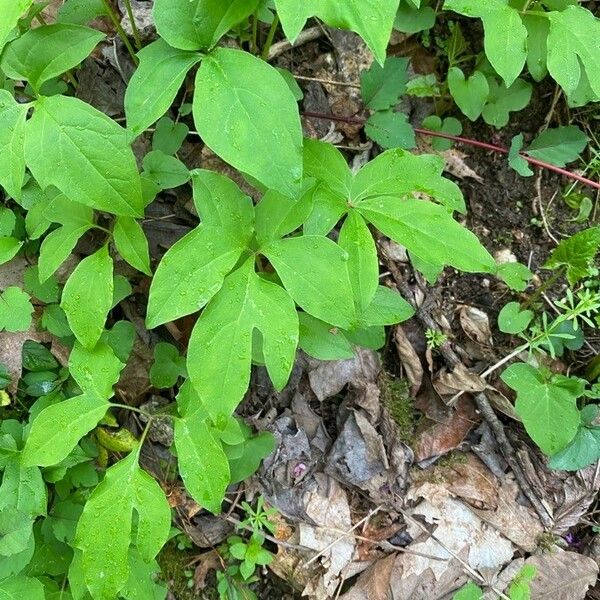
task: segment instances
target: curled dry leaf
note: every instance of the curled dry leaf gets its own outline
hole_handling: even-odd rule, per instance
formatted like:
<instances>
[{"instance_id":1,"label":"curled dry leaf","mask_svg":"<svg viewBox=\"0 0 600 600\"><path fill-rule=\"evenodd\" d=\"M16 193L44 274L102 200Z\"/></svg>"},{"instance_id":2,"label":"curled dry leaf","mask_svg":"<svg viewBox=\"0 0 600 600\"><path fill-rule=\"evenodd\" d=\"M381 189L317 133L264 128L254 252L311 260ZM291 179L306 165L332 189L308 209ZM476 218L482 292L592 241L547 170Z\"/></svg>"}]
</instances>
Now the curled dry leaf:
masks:
<instances>
[{"instance_id":1,"label":"curled dry leaf","mask_svg":"<svg viewBox=\"0 0 600 600\"><path fill-rule=\"evenodd\" d=\"M423 368L420 359L401 326L396 326L394 332L394 341L398 354L400 360L406 372L406 375L410 384L410 393L414 398L421 387L423 376Z\"/></svg>"},{"instance_id":2,"label":"curled dry leaf","mask_svg":"<svg viewBox=\"0 0 600 600\"><path fill-rule=\"evenodd\" d=\"M491 346L493 342L488 315L479 309L473 306L463 305L459 310L459 318L461 326L466 335L472 340L480 344Z\"/></svg>"},{"instance_id":3,"label":"curled dry leaf","mask_svg":"<svg viewBox=\"0 0 600 600\"><path fill-rule=\"evenodd\" d=\"M478 375L466 369L462 364L457 364L451 372L443 368L433 380L433 385L440 396L453 395L459 392L469 392L473 393L480 392L486 389L487 385L485 381Z\"/></svg>"},{"instance_id":4,"label":"curled dry leaf","mask_svg":"<svg viewBox=\"0 0 600 600\"><path fill-rule=\"evenodd\" d=\"M392 554L384 558L376 561L366 570L362 573L354 586L345 594L341 596L341 600L389 600L391 591L390 584L392 572L396 558L396 554Z\"/></svg>"}]
</instances>

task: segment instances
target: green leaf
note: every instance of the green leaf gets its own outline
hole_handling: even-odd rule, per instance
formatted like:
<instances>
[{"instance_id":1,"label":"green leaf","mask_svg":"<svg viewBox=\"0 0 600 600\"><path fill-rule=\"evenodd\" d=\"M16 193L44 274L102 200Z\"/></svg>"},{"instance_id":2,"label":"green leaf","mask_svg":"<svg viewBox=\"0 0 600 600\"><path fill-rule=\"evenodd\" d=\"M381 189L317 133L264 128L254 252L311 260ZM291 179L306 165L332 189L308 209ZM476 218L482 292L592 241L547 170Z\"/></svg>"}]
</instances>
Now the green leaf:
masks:
<instances>
[{"instance_id":1,"label":"green leaf","mask_svg":"<svg viewBox=\"0 0 600 600\"><path fill-rule=\"evenodd\" d=\"M522 71L527 55L527 30L522 21L519 11L507 4L505 0L487 0L484 4L478 0L446 0L443 7L469 17L478 17L482 19L485 34L484 41L485 53L491 65L502 78L507 87L512 85Z\"/></svg>"},{"instance_id":2,"label":"green leaf","mask_svg":"<svg viewBox=\"0 0 600 600\"><path fill-rule=\"evenodd\" d=\"M589 140L588 136L583 133L576 125L570 125L551 129L547 129L532 141L525 152L530 156L560 167L564 167L567 163L572 162L578 159L580 154L585 148Z\"/></svg>"},{"instance_id":3,"label":"green leaf","mask_svg":"<svg viewBox=\"0 0 600 600\"><path fill-rule=\"evenodd\" d=\"M186 377L187 373L185 365L185 358L181 357L177 348L171 344L164 342L159 342L154 348L154 360L149 373L151 383L154 387L163 389L172 387L176 384L179 377Z\"/></svg>"},{"instance_id":4,"label":"green leaf","mask_svg":"<svg viewBox=\"0 0 600 600\"><path fill-rule=\"evenodd\" d=\"M527 41L527 65L532 78L537 82L541 81L547 74L547 55L548 51L547 42L549 30L549 20L546 16L534 15L522 15L522 20L528 32Z\"/></svg>"},{"instance_id":5,"label":"green leaf","mask_svg":"<svg viewBox=\"0 0 600 600\"><path fill-rule=\"evenodd\" d=\"M407 95L418 97L434 97L440 95L440 87L435 74L429 73L431 74L417 76L413 78L407 83L406 92Z\"/></svg>"},{"instance_id":6,"label":"green leaf","mask_svg":"<svg viewBox=\"0 0 600 600\"><path fill-rule=\"evenodd\" d=\"M450 93L459 108L471 121L475 121L481 114L488 98L489 94L489 87L488 82L485 76L482 72L476 70L470 77L466 79L461 69L457 67L453 67L449 69L447 79Z\"/></svg>"},{"instance_id":7,"label":"green leaf","mask_svg":"<svg viewBox=\"0 0 600 600\"><path fill-rule=\"evenodd\" d=\"M364 103L369 108L373 110L386 110L396 104L405 91L408 78L407 71L409 60L405 58L388 57L382 67L377 62L373 63L369 69L362 72L360 77L361 85L361 91Z\"/></svg>"},{"instance_id":8,"label":"green leaf","mask_svg":"<svg viewBox=\"0 0 600 600\"><path fill-rule=\"evenodd\" d=\"M472 582L468 582L456 592L453 596L452 600L481 600L483 597L483 592L476 584Z\"/></svg>"},{"instance_id":9,"label":"green leaf","mask_svg":"<svg viewBox=\"0 0 600 600\"><path fill-rule=\"evenodd\" d=\"M53 277L48 278L42 285L39 280L39 274L37 265L32 265L25 270L23 277L23 289L32 296L47 304L60 301L60 290L57 280Z\"/></svg>"},{"instance_id":10,"label":"green leaf","mask_svg":"<svg viewBox=\"0 0 600 600\"><path fill-rule=\"evenodd\" d=\"M134 218L121 216L116 219L113 231L113 238L116 248L123 259L136 269L147 275L151 276L148 242L144 232L139 223Z\"/></svg>"},{"instance_id":11,"label":"green leaf","mask_svg":"<svg viewBox=\"0 0 600 600\"><path fill-rule=\"evenodd\" d=\"M43 345L32 340L28 340L23 344L22 351L22 368L28 371L39 372L50 371L59 368L59 364L50 351Z\"/></svg>"},{"instance_id":12,"label":"green leaf","mask_svg":"<svg viewBox=\"0 0 600 600\"><path fill-rule=\"evenodd\" d=\"M171 520L170 510L163 492L158 484L137 465L138 455L133 452L107 470L104 480L95 488L85 506L77 527L76 545L82 552L81 563L86 584L93 597L98 600L113 600L128 581L129 573L128 553L131 542L132 514L134 508L138 517L136 546L142 558L147 562L154 558L168 538Z\"/></svg>"},{"instance_id":13,"label":"green leaf","mask_svg":"<svg viewBox=\"0 0 600 600\"><path fill-rule=\"evenodd\" d=\"M70 23L82 25L87 23L97 17L107 15L106 7L101 0L65 0L64 4L59 8L57 16L57 21L63 23Z\"/></svg>"},{"instance_id":14,"label":"green leaf","mask_svg":"<svg viewBox=\"0 0 600 600\"><path fill-rule=\"evenodd\" d=\"M583 394L584 386L581 381L557 375L551 376L542 370L523 363L518 363L510 366L502 373L501 378L506 384L517 392L515 408L521 418L528 434L544 453L552 455L566 447L576 435L580 420L576 402L578 397Z\"/></svg>"},{"instance_id":15,"label":"green leaf","mask_svg":"<svg viewBox=\"0 0 600 600\"><path fill-rule=\"evenodd\" d=\"M526 107L529 103L531 97L532 89L531 85L522 79L518 79L508 88L503 84L498 84L494 78L488 78L488 83L490 91L488 101L483 110L482 115L485 122L498 128L504 127L509 121L509 112L518 111Z\"/></svg>"},{"instance_id":16,"label":"green leaf","mask_svg":"<svg viewBox=\"0 0 600 600\"><path fill-rule=\"evenodd\" d=\"M338 192L332 190L324 184L320 184L314 190L312 196L313 207L311 212L304 224L303 231L306 235L327 235L333 229L349 208L347 196Z\"/></svg>"},{"instance_id":17,"label":"green leaf","mask_svg":"<svg viewBox=\"0 0 600 600\"><path fill-rule=\"evenodd\" d=\"M9 44L2 56L0 67L8 77L18 80L25 80L29 82L34 90L39 91L42 84L78 65L90 54L95 47L105 36L102 32L84 26L69 24L59 23L32 28L23 35Z\"/></svg>"},{"instance_id":18,"label":"green leaf","mask_svg":"<svg viewBox=\"0 0 600 600\"><path fill-rule=\"evenodd\" d=\"M175 155L181 147L189 132L189 128L185 123L175 122L170 117L162 117L156 124L155 131L152 138L152 150L159 150L168 155Z\"/></svg>"},{"instance_id":19,"label":"green leaf","mask_svg":"<svg viewBox=\"0 0 600 600\"><path fill-rule=\"evenodd\" d=\"M251 257L241 267L226 278L223 287L204 310L194 328L189 342L187 366L190 378L203 403L215 423L231 415L246 391L249 382L252 350L252 335L255 328L262 334L264 360L270 377L276 389L282 389L286 384L292 369L298 340L298 318L293 301L283 288L258 276L254 271L254 261Z\"/></svg>"},{"instance_id":20,"label":"green leaf","mask_svg":"<svg viewBox=\"0 0 600 600\"><path fill-rule=\"evenodd\" d=\"M43 585L39 580L31 577L19 576L4 579L0 583L0 597L3 600L21 600L25 598L28 600L44 600L48 597L45 594Z\"/></svg>"},{"instance_id":21,"label":"green leaf","mask_svg":"<svg viewBox=\"0 0 600 600\"><path fill-rule=\"evenodd\" d=\"M447 117L442 120L441 118L436 115L430 115L424 119L422 124L424 128L434 131L456 136L462 134L462 124L455 117ZM431 143L434 150L441 152L448 150L452 147L453 141L451 140L438 137L432 137Z\"/></svg>"},{"instance_id":22,"label":"green leaf","mask_svg":"<svg viewBox=\"0 0 600 600\"><path fill-rule=\"evenodd\" d=\"M90 392L49 406L42 410L33 422L32 428L26 442L22 460L24 466L28 467L36 465L45 467L55 465L65 459L81 439L94 428L107 412L109 404L106 400Z\"/></svg>"},{"instance_id":23,"label":"green leaf","mask_svg":"<svg viewBox=\"0 0 600 600\"><path fill-rule=\"evenodd\" d=\"M600 227L593 227L577 233L569 238L562 240L552 253L549 258L543 266L545 269L555 269L566 267L566 275L570 284L573 285L581 279L591 274L592 262L596 255L600 246Z\"/></svg>"},{"instance_id":24,"label":"green leaf","mask_svg":"<svg viewBox=\"0 0 600 600\"><path fill-rule=\"evenodd\" d=\"M276 67L276 69L284 79L289 88L292 93L297 101L301 101L304 97L304 93L298 84L293 74L288 70L280 67Z\"/></svg>"},{"instance_id":25,"label":"green leaf","mask_svg":"<svg viewBox=\"0 0 600 600\"><path fill-rule=\"evenodd\" d=\"M25 138L25 124L29 105L17 103L11 94L5 90L0 90L0 146L3 150L0 154L0 184L8 194L17 200L21 198L21 190L23 186L25 174L24 142Z\"/></svg>"},{"instance_id":26,"label":"green leaf","mask_svg":"<svg viewBox=\"0 0 600 600\"><path fill-rule=\"evenodd\" d=\"M365 327L391 325L406 321L416 313L412 307L401 295L386 286L378 286L372 302L366 308L361 315L361 323Z\"/></svg>"},{"instance_id":27,"label":"green leaf","mask_svg":"<svg viewBox=\"0 0 600 600\"><path fill-rule=\"evenodd\" d=\"M0 513L0 555L8 557L18 554L26 549L32 536L32 529L33 521L28 516L14 508L5 508Z\"/></svg>"},{"instance_id":28,"label":"green leaf","mask_svg":"<svg viewBox=\"0 0 600 600\"><path fill-rule=\"evenodd\" d=\"M195 501L208 510L216 514L220 512L225 493L230 481L230 473L228 461L223 451L221 443L214 438L205 420L195 412L175 421L175 446L177 451L179 472L188 491Z\"/></svg>"},{"instance_id":29,"label":"green leaf","mask_svg":"<svg viewBox=\"0 0 600 600\"><path fill-rule=\"evenodd\" d=\"M40 469L36 467L27 467L22 465L18 457L14 457L5 467L0 493L0 511L9 508L15 509L31 518L46 514L48 501L46 487Z\"/></svg>"},{"instance_id":30,"label":"green leaf","mask_svg":"<svg viewBox=\"0 0 600 600\"><path fill-rule=\"evenodd\" d=\"M518 302L509 302L503 307L498 316L498 327L502 332L512 334L517 334L525 331L535 316L533 312L529 310L522 310Z\"/></svg>"},{"instance_id":31,"label":"green leaf","mask_svg":"<svg viewBox=\"0 0 600 600\"><path fill-rule=\"evenodd\" d=\"M12 237L0 237L0 264L3 264L11 260L18 252L24 243Z\"/></svg>"},{"instance_id":32,"label":"green leaf","mask_svg":"<svg viewBox=\"0 0 600 600\"><path fill-rule=\"evenodd\" d=\"M112 305L113 289L113 262L106 245L98 251L82 260L77 266L65 284L62 295L61 306L65 313L73 333L83 346L87 348L93 348L100 338L103 331L108 313Z\"/></svg>"},{"instance_id":33,"label":"green leaf","mask_svg":"<svg viewBox=\"0 0 600 600\"><path fill-rule=\"evenodd\" d=\"M220 290L226 275L236 264L244 248L243 244L218 227L201 224L173 245L164 256L157 268L151 284L146 322L148 329L200 310Z\"/></svg>"},{"instance_id":34,"label":"green leaf","mask_svg":"<svg viewBox=\"0 0 600 600\"><path fill-rule=\"evenodd\" d=\"M104 114L76 98L57 95L41 98L36 102L34 114L26 124L25 155L27 165L42 188L53 185L72 200L103 211L124 216L140 217L143 213L141 186L134 155L128 143L126 131Z\"/></svg>"},{"instance_id":35,"label":"green leaf","mask_svg":"<svg viewBox=\"0 0 600 600\"><path fill-rule=\"evenodd\" d=\"M284 286L296 303L308 313L331 324L348 329L354 322L356 317L353 302L353 293L347 266L349 258L348 253L328 238L310 235L276 241L263 251L277 272Z\"/></svg>"},{"instance_id":36,"label":"green leaf","mask_svg":"<svg viewBox=\"0 0 600 600\"><path fill-rule=\"evenodd\" d=\"M513 137L509 151L508 158L509 166L522 176L532 176L533 172L529 165L528 161L520 155L520 153L523 147L523 134L521 133Z\"/></svg>"},{"instance_id":37,"label":"green leaf","mask_svg":"<svg viewBox=\"0 0 600 600\"><path fill-rule=\"evenodd\" d=\"M494 260L473 233L455 221L445 208L427 201L415 200L401 200L385 197L362 200L357 206L362 215L384 234L401 244L422 260L435 264L450 265L467 272L495 272L496 268Z\"/></svg>"},{"instance_id":38,"label":"green leaf","mask_svg":"<svg viewBox=\"0 0 600 600\"><path fill-rule=\"evenodd\" d=\"M353 175L343 155L336 147L331 144L314 139L306 138L304 142L303 152L304 172L305 177L312 177L325 183L331 190L340 192L345 195L349 195L352 187Z\"/></svg>"},{"instance_id":39,"label":"green leaf","mask_svg":"<svg viewBox=\"0 0 600 600\"><path fill-rule=\"evenodd\" d=\"M261 461L272 453L277 445L274 436L269 432L264 431L247 439L243 443L236 446L230 446L224 445L223 448L229 461L230 475L230 479L231 483L238 483L246 479L256 472L260 465Z\"/></svg>"},{"instance_id":40,"label":"green leaf","mask_svg":"<svg viewBox=\"0 0 600 600\"><path fill-rule=\"evenodd\" d=\"M271 66L246 52L227 48L217 48L204 60L196 78L196 87L193 106L194 122L203 140L214 152L231 165L255 178L267 187L293 197L299 192L302 173L302 133L296 100L281 75Z\"/></svg>"},{"instance_id":41,"label":"green leaf","mask_svg":"<svg viewBox=\"0 0 600 600\"><path fill-rule=\"evenodd\" d=\"M313 317L307 313L301 312L299 316L300 329L299 346L308 355L320 360L339 360L353 358L354 354L352 346L341 331L322 321Z\"/></svg>"},{"instance_id":42,"label":"green leaf","mask_svg":"<svg viewBox=\"0 0 600 600\"><path fill-rule=\"evenodd\" d=\"M120 373L125 365L115 355L112 349L107 343L101 342L97 343L92 349L87 349L76 341L69 357L69 366L70 374L77 383L82 391L103 398L109 398L113 396L113 386L119 381Z\"/></svg>"},{"instance_id":43,"label":"green leaf","mask_svg":"<svg viewBox=\"0 0 600 600\"><path fill-rule=\"evenodd\" d=\"M349 258L347 264L354 299L358 312L364 311L371 303L378 288L379 276L379 263L375 243L366 223L360 214L356 211L350 211L340 231L338 242L339 246L348 253Z\"/></svg>"},{"instance_id":44,"label":"green leaf","mask_svg":"<svg viewBox=\"0 0 600 600\"><path fill-rule=\"evenodd\" d=\"M576 471L596 462L600 459L600 427L588 427L580 426L573 440L564 449L553 455L550 459L549 464L550 468L559 470Z\"/></svg>"},{"instance_id":45,"label":"green leaf","mask_svg":"<svg viewBox=\"0 0 600 600\"><path fill-rule=\"evenodd\" d=\"M139 63L127 87L125 95L125 111L128 129L136 136L140 134L162 116L169 109L189 70L201 60L201 55L176 49L170 46L162 39L158 39L144 48L138 53Z\"/></svg>"},{"instance_id":46,"label":"green leaf","mask_svg":"<svg viewBox=\"0 0 600 600\"><path fill-rule=\"evenodd\" d=\"M402 32L411 34L430 29L434 26L436 16L436 12L431 6L415 7L409 4L408 0L406 2L401 1L394 23L394 29Z\"/></svg>"},{"instance_id":47,"label":"green leaf","mask_svg":"<svg viewBox=\"0 0 600 600\"><path fill-rule=\"evenodd\" d=\"M68 225L62 226L51 232L42 242L38 259L38 265L40 282L44 283L52 276L63 262L68 258L78 241L93 226L91 223L86 225Z\"/></svg>"},{"instance_id":48,"label":"green leaf","mask_svg":"<svg viewBox=\"0 0 600 600\"><path fill-rule=\"evenodd\" d=\"M142 175L154 182L163 190L177 187L183 185L189 181L190 177L190 173L186 166L179 159L168 155L159 150L154 150L145 155L143 162L144 171Z\"/></svg>"},{"instance_id":49,"label":"green leaf","mask_svg":"<svg viewBox=\"0 0 600 600\"><path fill-rule=\"evenodd\" d=\"M155 0L153 14L158 32L171 46L185 50L209 49L215 45L223 35L254 12L258 4L258 0Z\"/></svg>"},{"instance_id":50,"label":"green leaf","mask_svg":"<svg viewBox=\"0 0 600 600\"><path fill-rule=\"evenodd\" d=\"M577 88L582 77L581 65L585 71L589 84L597 98L600 98L600 55L597 50L597 42L600 36L600 21L588 10L580 6L571 5L559 12L554 11L547 13L547 17L550 21L550 29L547 42L548 49L547 66L551 75L565 91L567 95L571 95Z\"/></svg>"},{"instance_id":51,"label":"green leaf","mask_svg":"<svg viewBox=\"0 0 600 600\"><path fill-rule=\"evenodd\" d=\"M287 38L293 42L299 34L308 18L315 16L326 22L329 26L353 31L359 34L366 42L380 64L384 63L387 46L399 5L399 0L346 0L343 4L336 0L306 0L301 4L293 0L275 0L275 5Z\"/></svg>"},{"instance_id":52,"label":"green leaf","mask_svg":"<svg viewBox=\"0 0 600 600\"><path fill-rule=\"evenodd\" d=\"M0 14L2 14L2 19L0 19L0 52L1 52L12 31L17 25L19 19L31 5L34 0L0 0Z\"/></svg>"},{"instance_id":53,"label":"green leaf","mask_svg":"<svg viewBox=\"0 0 600 600\"><path fill-rule=\"evenodd\" d=\"M41 326L48 331L59 338L68 337L72 335L72 332L68 324L65 313L58 304L52 304L44 307L41 322Z\"/></svg>"},{"instance_id":54,"label":"green leaf","mask_svg":"<svg viewBox=\"0 0 600 600\"><path fill-rule=\"evenodd\" d=\"M15 332L26 331L30 328L32 320L33 308L31 304L29 295L18 287L13 286L5 289L0 296L0 330L5 330L9 332Z\"/></svg>"},{"instance_id":55,"label":"green leaf","mask_svg":"<svg viewBox=\"0 0 600 600\"><path fill-rule=\"evenodd\" d=\"M376 112L369 117L365 124L365 130L366 134L383 148L396 148L411 149L416 147L416 141L413 127L410 123L406 114L390 110Z\"/></svg>"}]
</instances>

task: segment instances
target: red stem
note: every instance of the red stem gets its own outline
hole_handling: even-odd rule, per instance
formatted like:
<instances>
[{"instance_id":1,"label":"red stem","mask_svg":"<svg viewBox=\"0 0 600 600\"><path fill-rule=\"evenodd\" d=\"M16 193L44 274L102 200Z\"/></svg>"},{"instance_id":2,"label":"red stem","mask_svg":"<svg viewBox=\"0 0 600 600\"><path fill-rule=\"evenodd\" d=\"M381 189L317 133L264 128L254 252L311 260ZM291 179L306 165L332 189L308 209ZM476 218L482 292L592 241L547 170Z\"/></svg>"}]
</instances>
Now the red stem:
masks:
<instances>
[{"instance_id":1,"label":"red stem","mask_svg":"<svg viewBox=\"0 0 600 600\"><path fill-rule=\"evenodd\" d=\"M414 131L422 135L447 139L492 151L505 154L509 152L507 148L467 138L421 128L414 128ZM600 189L600 183L594 181L572 172L543 161L533 158L524 153L519 153L519 155L531 164L552 171L596 189ZM353 117L346 117L310 112L302 112L302 116L320 119L350 123L355 124L364 124L367 120L361 118Z\"/></svg>"}]
</instances>

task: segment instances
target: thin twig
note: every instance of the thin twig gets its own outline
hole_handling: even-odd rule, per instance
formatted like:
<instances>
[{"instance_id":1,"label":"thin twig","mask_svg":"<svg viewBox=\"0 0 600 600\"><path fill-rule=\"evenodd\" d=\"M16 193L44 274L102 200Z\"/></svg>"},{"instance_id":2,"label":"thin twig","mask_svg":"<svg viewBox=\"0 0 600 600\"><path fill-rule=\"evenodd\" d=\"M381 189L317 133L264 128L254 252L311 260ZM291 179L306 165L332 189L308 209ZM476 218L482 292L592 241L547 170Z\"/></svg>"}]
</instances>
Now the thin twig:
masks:
<instances>
[{"instance_id":1,"label":"thin twig","mask_svg":"<svg viewBox=\"0 0 600 600\"><path fill-rule=\"evenodd\" d=\"M268 61L270 61L289 50L318 39L323 36L323 30L319 27L313 27L302 31L293 43L288 40L284 40L273 44L269 50Z\"/></svg>"},{"instance_id":2,"label":"thin twig","mask_svg":"<svg viewBox=\"0 0 600 600\"><path fill-rule=\"evenodd\" d=\"M350 87L360 89L361 87L360 85L350 82L345 82L306 76L294 75L295 79L303 81L311 81L329 85L341 86L346 87Z\"/></svg>"}]
</instances>

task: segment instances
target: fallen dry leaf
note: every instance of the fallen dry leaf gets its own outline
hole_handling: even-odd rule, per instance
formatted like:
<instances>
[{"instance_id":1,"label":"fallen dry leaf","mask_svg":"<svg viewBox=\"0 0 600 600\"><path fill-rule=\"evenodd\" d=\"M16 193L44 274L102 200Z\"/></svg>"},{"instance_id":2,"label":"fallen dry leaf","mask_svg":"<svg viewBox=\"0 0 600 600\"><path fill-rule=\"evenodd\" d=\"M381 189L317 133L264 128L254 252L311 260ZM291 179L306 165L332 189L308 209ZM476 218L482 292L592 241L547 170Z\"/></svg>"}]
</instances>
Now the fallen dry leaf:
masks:
<instances>
[{"instance_id":1,"label":"fallen dry leaf","mask_svg":"<svg viewBox=\"0 0 600 600\"><path fill-rule=\"evenodd\" d=\"M475 393L485 390L487 386L486 382L477 374L467 370L462 364L457 364L451 372L445 368L441 369L437 375L432 381L433 385L440 396L453 395L459 392L470 392Z\"/></svg>"},{"instance_id":2,"label":"fallen dry leaf","mask_svg":"<svg viewBox=\"0 0 600 600\"><path fill-rule=\"evenodd\" d=\"M388 600L391 594L390 585L390 580L396 558L396 554L392 554L382 559L375 561L367 570L362 573L354 586L345 594L341 596L341 600Z\"/></svg>"},{"instance_id":3,"label":"fallen dry leaf","mask_svg":"<svg viewBox=\"0 0 600 600\"><path fill-rule=\"evenodd\" d=\"M463 305L459 311L459 318L461 326L466 335L472 340L480 344L491 346L493 342L488 315L479 309L473 306Z\"/></svg>"},{"instance_id":4,"label":"fallen dry leaf","mask_svg":"<svg viewBox=\"0 0 600 600\"><path fill-rule=\"evenodd\" d=\"M423 368L420 359L401 326L396 326L394 332L394 341L399 358L406 372L406 375L410 384L410 392L412 397L415 397L422 384L423 374Z\"/></svg>"}]
</instances>

